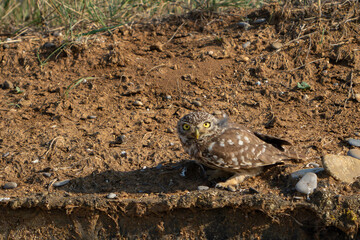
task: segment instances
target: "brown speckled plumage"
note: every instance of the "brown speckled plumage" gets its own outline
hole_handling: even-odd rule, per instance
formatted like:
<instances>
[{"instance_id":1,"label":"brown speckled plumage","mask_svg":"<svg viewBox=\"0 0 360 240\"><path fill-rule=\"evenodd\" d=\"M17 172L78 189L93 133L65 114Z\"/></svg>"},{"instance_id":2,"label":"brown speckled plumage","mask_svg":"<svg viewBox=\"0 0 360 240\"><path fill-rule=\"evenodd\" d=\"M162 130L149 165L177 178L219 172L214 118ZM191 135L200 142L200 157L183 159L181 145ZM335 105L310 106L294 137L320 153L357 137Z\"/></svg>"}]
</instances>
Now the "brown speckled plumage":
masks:
<instances>
[{"instance_id":1,"label":"brown speckled plumage","mask_svg":"<svg viewBox=\"0 0 360 240\"><path fill-rule=\"evenodd\" d=\"M247 176L256 175L262 171L262 167L291 159L299 159L297 155L284 150L283 145L290 145L290 143L284 140L259 133L253 132L244 126L233 123L229 123L226 119L218 119L214 116L205 112L193 112L180 119L177 126L178 133L182 144L185 150L192 158L200 163L212 168L235 173L235 176L224 183L219 183L217 187L232 188L243 180ZM189 126L189 129L184 129L184 124ZM205 127L205 123L209 123L210 127ZM196 137L196 131L198 131L198 140Z\"/></svg>"}]
</instances>

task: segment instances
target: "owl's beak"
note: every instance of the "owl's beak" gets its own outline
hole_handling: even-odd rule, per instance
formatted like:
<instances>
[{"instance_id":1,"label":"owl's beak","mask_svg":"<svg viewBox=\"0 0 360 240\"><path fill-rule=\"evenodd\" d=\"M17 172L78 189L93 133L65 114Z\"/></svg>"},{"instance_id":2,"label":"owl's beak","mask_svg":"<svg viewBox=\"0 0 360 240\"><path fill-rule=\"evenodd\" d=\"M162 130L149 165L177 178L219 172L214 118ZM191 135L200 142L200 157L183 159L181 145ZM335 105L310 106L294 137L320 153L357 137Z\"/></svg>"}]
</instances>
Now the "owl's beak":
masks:
<instances>
[{"instance_id":1,"label":"owl's beak","mask_svg":"<svg viewBox=\"0 0 360 240\"><path fill-rule=\"evenodd\" d=\"M198 128L195 128L195 136L198 141L200 134L200 133Z\"/></svg>"}]
</instances>

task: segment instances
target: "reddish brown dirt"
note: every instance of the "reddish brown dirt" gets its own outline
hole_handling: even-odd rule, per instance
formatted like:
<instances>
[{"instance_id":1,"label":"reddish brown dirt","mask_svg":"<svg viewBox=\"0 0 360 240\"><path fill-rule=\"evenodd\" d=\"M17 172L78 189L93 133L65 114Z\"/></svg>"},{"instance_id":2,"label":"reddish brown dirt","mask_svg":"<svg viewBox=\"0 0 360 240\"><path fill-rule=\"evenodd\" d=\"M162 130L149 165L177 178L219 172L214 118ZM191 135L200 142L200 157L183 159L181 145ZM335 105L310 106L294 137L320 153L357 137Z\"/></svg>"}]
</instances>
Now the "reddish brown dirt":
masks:
<instances>
[{"instance_id":1,"label":"reddish brown dirt","mask_svg":"<svg viewBox=\"0 0 360 240\"><path fill-rule=\"evenodd\" d=\"M299 197L289 176L291 172L304 168L309 161L321 164L321 156L328 153L345 155L350 148L345 139L360 131L360 104L355 98L355 94L360 93L360 51L359 4L349 2L342 4L324 4L320 21L316 7L294 7L271 5L256 11L235 11L220 15L199 13L115 29L108 33L81 37L50 57L51 53L64 42L64 37L55 37L51 34L28 33L17 37L21 42L0 45L0 81L5 89L0 89L0 185L14 181L19 185L14 189L0 189L1 206L0 239L9 239L41 237L98 239L121 238L198 238L220 239L231 238L298 239L342 239L358 237L360 181L348 185L335 180L324 173L319 174L318 188L309 200ZM260 132L282 137L291 141L298 149L307 153L306 161L272 167L259 176L248 179L242 184L243 191L233 193L213 188L216 182L207 180L198 166L183 152L174 127L181 116L194 110L202 110L217 114L226 113L233 120ZM311 90L300 90L296 85L304 80L311 86ZM252 25L247 31L236 24L246 20ZM54 187L53 182L70 179L69 183L61 187ZM89 78L68 91L68 87L81 78ZM276 42L282 43L282 48L276 51L271 45ZM198 185L207 185L211 190L197 191ZM110 192L118 194L116 199L105 199ZM266 23L254 24L255 19L266 18ZM241 45L249 41L250 45L245 50ZM134 101L142 101L142 106L135 106ZM36 53L45 64L41 67ZM124 142L115 141L125 135ZM12 83L7 90L5 81ZM54 42L54 47L43 45Z\"/></svg>"}]
</instances>

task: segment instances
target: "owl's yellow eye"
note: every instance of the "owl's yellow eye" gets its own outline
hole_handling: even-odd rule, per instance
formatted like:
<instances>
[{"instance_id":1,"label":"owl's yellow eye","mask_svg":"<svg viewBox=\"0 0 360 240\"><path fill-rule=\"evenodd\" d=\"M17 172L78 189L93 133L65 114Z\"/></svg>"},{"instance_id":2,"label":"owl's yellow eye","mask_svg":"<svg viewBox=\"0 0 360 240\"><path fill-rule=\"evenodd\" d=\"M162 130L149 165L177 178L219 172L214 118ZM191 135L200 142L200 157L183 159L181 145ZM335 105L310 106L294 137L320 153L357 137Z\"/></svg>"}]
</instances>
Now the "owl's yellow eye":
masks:
<instances>
[{"instance_id":1,"label":"owl's yellow eye","mask_svg":"<svg viewBox=\"0 0 360 240\"><path fill-rule=\"evenodd\" d=\"M190 125L185 123L185 124L182 125L183 130L187 131L188 130L190 129Z\"/></svg>"},{"instance_id":2,"label":"owl's yellow eye","mask_svg":"<svg viewBox=\"0 0 360 240\"><path fill-rule=\"evenodd\" d=\"M209 128L211 124L209 123L211 122L206 122L202 125L206 128Z\"/></svg>"}]
</instances>

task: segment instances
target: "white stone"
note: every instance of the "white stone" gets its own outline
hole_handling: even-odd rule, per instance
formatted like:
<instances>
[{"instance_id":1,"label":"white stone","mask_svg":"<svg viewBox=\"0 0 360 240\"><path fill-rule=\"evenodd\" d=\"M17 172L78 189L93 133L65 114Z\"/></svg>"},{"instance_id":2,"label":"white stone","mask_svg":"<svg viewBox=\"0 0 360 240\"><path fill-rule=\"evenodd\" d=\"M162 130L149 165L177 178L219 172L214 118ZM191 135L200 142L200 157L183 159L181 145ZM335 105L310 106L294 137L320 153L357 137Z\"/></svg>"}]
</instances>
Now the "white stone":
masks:
<instances>
[{"instance_id":1,"label":"white stone","mask_svg":"<svg viewBox=\"0 0 360 240\"><path fill-rule=\"evenodd\" d=\"M312 172L309 172L305 174L296 185L295 187L298 192L305 194L308 194L306 195L313 193L313 192L317 187L317 176L316 174Z\"/></svg>"}]
</instances>

